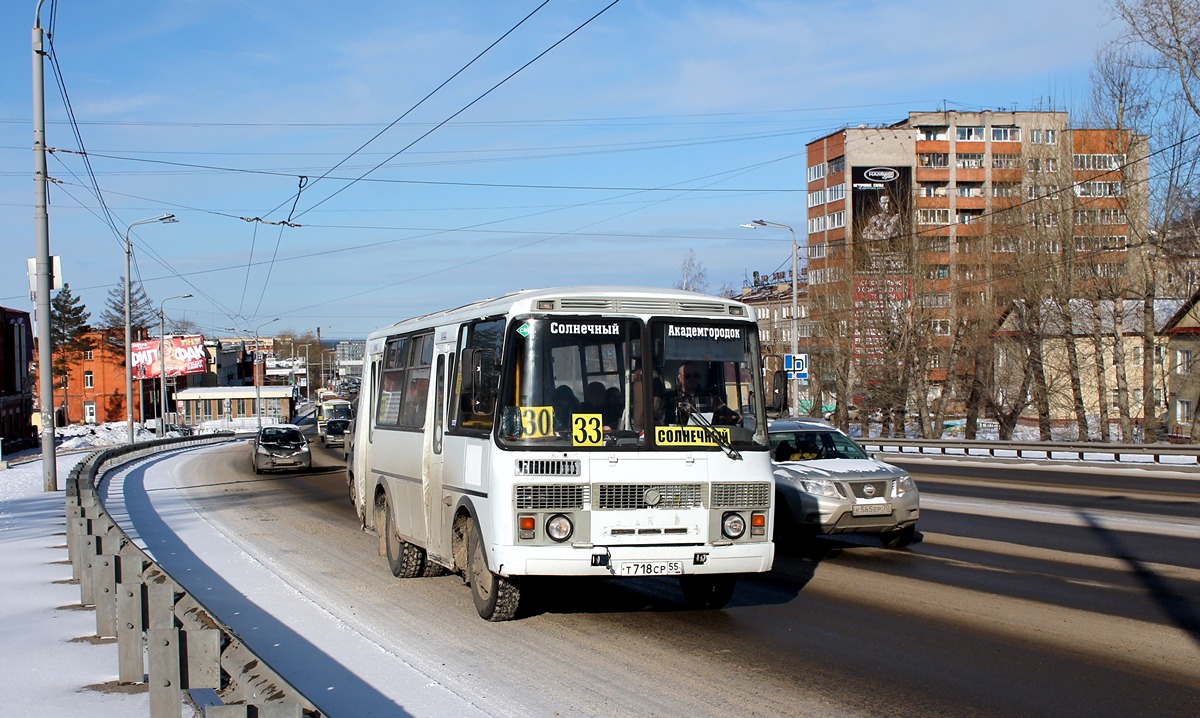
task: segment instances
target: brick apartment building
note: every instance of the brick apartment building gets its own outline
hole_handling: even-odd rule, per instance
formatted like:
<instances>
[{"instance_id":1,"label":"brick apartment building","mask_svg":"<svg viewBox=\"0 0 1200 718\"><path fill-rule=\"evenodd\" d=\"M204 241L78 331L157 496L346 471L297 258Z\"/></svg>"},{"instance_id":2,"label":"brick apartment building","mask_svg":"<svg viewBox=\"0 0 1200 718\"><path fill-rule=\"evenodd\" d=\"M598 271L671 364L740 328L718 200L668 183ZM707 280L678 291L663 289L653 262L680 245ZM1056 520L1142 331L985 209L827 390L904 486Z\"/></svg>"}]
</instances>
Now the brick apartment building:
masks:
<instances>
[{"instance_id":1,"label":"brick apartment building","mask_svg":"<svg viewBox=\"0 0 1200 718\"><path fill-rule=\"evenodd\" d=\"M908 320L907 332L923 334L928 347L920 375L930 394L947 378L947 362L954 329L965 314L986 311L995 319L1020 291L1031 253L1056 254L1067 244L1076 263L1070 282L1081 289L1137 270L1129 249L1147 236L1146 164L1128 159L1143 156L1145 138L1128 131L1070 128L1067 113L1057 112L911 112L902 122L880 127L847 127L807 143L806 287L799 319L800 351L811 353L810 371L825 401L841 395L847 404L862 400L863 388L875 384L871 374L895 374L895 333Z\"/></svg>"}]
</instances>

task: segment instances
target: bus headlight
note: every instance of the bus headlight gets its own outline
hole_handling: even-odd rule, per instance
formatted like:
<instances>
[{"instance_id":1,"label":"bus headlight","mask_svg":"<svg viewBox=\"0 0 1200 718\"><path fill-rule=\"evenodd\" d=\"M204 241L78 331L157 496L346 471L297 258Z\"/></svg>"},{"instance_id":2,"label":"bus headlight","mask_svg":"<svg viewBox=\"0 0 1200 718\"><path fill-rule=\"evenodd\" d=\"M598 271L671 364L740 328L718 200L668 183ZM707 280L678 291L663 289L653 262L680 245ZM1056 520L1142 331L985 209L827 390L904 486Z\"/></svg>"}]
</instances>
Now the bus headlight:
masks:
<instances>
[{"instance_id":1,"label":"bus headlight","mask_svg":"<svg viewBox=\"0 0 1200 718\"><path fill-rule=\"evenodd\" d=\"M735 512L727 512L722 519L722 532L725 537L736 540L744 535L746 528L746 523L744 518L739 514Z\"/></svg>"},{"instance_id":2,"label":"bus headlight","mask_svg":"<svg viewBox=\"0 0 1200 718\"><path fill-rule=\"evenodd\" d=\"M547 536L553 540L560 543L569 539L573 532L573 526L571 521L566 515L560 514L556 514L548 519L545 526Z\"/></svg>"}]
</instances>

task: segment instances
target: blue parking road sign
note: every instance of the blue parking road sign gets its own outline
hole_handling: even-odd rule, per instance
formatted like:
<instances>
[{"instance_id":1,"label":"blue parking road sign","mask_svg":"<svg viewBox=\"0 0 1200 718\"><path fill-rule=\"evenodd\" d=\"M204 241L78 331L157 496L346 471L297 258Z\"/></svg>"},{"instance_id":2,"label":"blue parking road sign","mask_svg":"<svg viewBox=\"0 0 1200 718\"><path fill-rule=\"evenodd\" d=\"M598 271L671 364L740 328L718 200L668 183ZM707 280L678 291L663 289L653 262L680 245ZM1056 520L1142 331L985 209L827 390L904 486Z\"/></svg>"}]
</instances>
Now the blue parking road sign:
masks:
<instances>
[{"instance_id":1,"label":"blue parking road sign","mask_svg":"<svg viewBox=\"0 0 1200 718\"><path fill-rule=\"evenodd\" d=\"M807 379L809 375L809 358L807 353L800 353L796 354L784 354L784 370L787 371L789 379Z\"/></svg>"}]
</instances>

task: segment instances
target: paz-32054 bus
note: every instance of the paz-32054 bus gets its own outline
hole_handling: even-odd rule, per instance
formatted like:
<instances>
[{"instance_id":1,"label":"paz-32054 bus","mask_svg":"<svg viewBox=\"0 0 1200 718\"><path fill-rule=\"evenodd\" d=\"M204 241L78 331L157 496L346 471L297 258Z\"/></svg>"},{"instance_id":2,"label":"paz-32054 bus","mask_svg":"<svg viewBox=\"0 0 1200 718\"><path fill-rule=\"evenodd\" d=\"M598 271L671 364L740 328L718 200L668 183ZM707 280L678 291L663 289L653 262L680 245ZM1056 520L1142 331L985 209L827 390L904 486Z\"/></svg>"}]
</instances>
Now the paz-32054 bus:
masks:
<instances>
[{"instance_id":1,"label":"paz-32054 bus","mask_svg":"<svg viewBox=\"0 0 1200 718\"><path fill-rule=\"evenodd\" d=\"M524 576L677 576L689 606L719 608L729 602L737 574L770 570L773 559L771 536L773 485L762 397L760 351L752 310L739 302L681 291L608 286L526 291L400 322L368 337L349 473L350 493L364 527L378 532L380 551L397 577L413 577L455 571L466 577L480 617L504 621L516 615Z\"/></svg>"}]
</instances>

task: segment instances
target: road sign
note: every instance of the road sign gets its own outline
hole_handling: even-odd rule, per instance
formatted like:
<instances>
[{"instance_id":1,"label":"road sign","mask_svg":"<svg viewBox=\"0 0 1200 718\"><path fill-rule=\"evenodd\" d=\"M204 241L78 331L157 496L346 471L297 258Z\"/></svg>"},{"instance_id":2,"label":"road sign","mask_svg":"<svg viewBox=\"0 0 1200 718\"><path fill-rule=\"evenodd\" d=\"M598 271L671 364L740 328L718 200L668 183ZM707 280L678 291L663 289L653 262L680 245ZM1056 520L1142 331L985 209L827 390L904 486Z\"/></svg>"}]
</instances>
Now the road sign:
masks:
<instances>
[{"instance_id":1,"label":"road sign","mask_svg":"<svg viewBox=\"0 0 1200 718\"><path fill-rule=\"evenodd\" d=\"M784 354L784 370L787 371L789 379L807 379L809 374L809 358L807 353L801 353L797 354Z\"/></svg>"}]
</instances>

